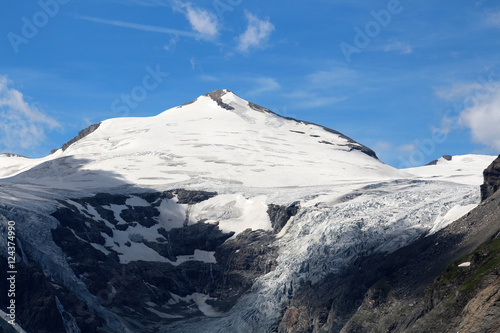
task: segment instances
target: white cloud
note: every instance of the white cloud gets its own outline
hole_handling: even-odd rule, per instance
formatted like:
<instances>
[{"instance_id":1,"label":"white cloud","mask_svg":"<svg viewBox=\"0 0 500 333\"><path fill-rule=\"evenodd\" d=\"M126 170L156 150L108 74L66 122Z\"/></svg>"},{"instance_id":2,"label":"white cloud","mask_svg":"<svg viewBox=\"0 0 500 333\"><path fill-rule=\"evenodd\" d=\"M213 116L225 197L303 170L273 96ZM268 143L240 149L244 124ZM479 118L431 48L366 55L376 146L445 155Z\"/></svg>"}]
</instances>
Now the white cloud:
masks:
<instances>
[{"instance_id":1,"label":"white cloud","mask_svg":"<svg viewBox=\"0 0 500 333\"><path fill-rule=\"evenodd\" d=\"M484 86L478 82L472 82L468 83L462 82L458 82L460 83L456 83L449 87L445 87L435 88L434 90L437 96L442 99L448 101L463 101L466 97L471 96L475 93L477 93L484 89Z\"/></svg>"},{"instance_id":2,"label":"white cloud","mask_svg":"<svg viewBox=\"0 0 500 333\"><path fill-rule=\"evenodd\" d=\"M414 144L416 143L408 143L396 147L396 150L400 152L403 152L410 153L416 150L417 148L418 147Z\"/></svg>"},{"instance_id":3,"label":"white cloud","mask_svg":"<svg viewBox=\"0 0 500 333\"><path fill-rule=\"evenodd\" d=\"M437 88L435 90L436 95L443 100L454 103L453 107L448 109L443 116L441 121L440 128L434 129L446 134L454 130L465 127L470 128L472 136L474 141L500 150L500 138L497 133L500 126L500 83L493 80L493 75L489 75L487 79L480 76L476 82L459 82L454 84L449 87Z\"/></svg>"},{"instance_id":4,"label":"white cloud","mask_svg":"<svg viewBox=\"0 0 500 333\"><path fill-rule=\"evenodd\" d=\"M332 105L347 100L347 97L343 96L329 96L321 95L315 92L309 91L296 91L286 96L297 101L292 106L293 109L310 109L322 107Z\"/></svg>"},{"instance_id":5,"label":"white cloud","mask_svg":"<svg viewBox=\"0 0 500 333\"><path fill-rule=\"evenodd\" d=\"M248 52L250 48L258 48L263 47L264 43L268 40L275 27L269 20L262 20L250 13L246 11L246 16L248 24L245 32L238 37L238 43L237 50L241 52Z\"/></svg>"},{"instance_id":6,"label":"white cloud","mask_svg":"<svg viewBox=\"0 0 500 333\"><path fill-rule=\"evenodd\" d=\"M220 80L216 77L211 75L202 75L198 77L200 81L205 82L216 82Z\"/></svg>"},{"instance_id":7,"label":"white cloud","mask_svg":"<svg viewBox=\"0 0 500 333\"><path fill-rule=\"evenodd\" d=\"M151 7L158 7L171 6L174 10L179 11L184 14L186 18L189 22L193 30L196 34L196 38L212 39L218 35L219 31L219 23L217 17L213 12L194 6L191 2L185 3L179 0L127 0L123 3ZM183 35L181 30L177 35ZM174 32L176 31L172 29L166 29ZM155 27L157 31L159 27ZM164 28L159 28L164 31Z\"/></svg>"},{"instance_id":8,"label":"white cloud","mask_svg":"<svg viewBox=\"0 0 500 333\"><path fill-rule=\"evenodd\" d=\"M411 157L413 152L417 151L418 147L415 142L410 143L396 144L383 140L377 140L371 147L376 153L380 160L391 165L401 168L413 167L419 165L426 162L426 161L415 160Z\"/></svg>"},{"instance_id":9,"label":"white cloud","mask_svg":"<svg viewBox=\"0 0 500 333\"><path fill-rule=\"evenodd\" d=\"M18 149L27 149L39 145L45 138L45 132L61 125L58 122L42 112L36 107L27 103L24 98L23 94L18 90L9 87L10 82L6 76L0 75L0 148L12 151Z\"/></svg>"},{"instance_id":10,"label":"white cloud","mask_svg":"<svg viewBox=\"0 0 500 333\"><path fill-rule=\"evenodd\" d=\"M190 3L180 5L184 8L184 12L194 31L198 32L203 38L208 39L212 39L218 35L219 31L219 25L217 17L215 14L203 9L195 7Z\"/></svg>"},{"instance_id":11,"label":"white cloud","mask_svg":"<svg viewBox=\"0 0 500 333\"><path fill-rule=\"evenodd\" d=\"M402 42L398 40L390 40L388 46L387 44L384 50L386 52L398 52L398 54L403 55L408 55L413 53L413 49L410 44Z\"/></svg>"},{"instance_id":12,"label":"white cloud","mask_svg":"<svg viewBox=\"0 0 500 333\"><path fill-rule=\"evenodd\" d=\"M309 83L316 88L325 88L333 86L344 86L348 84L353 84L359 76L357 71L343 67L336 67L332 69L327 71L318 71L307 76Z\"/></svg>"},{"instance_id":13,"label":"white cloud","mask_svg":"<svg viewBox=\"0 0 500 333\"><path fill-rule=\"evenodd\" d=\"M187 31L165 28L163 27L146 25L127 22L122 21L110 20L93 17L81 16L77 16L77 18L98 23L110 25L144 31L160 33L168 34L176 36L179 36L195 38L199 38L200 36L199 34Z\"/></svg>"},{"instance_id":14,"label":"white cloud","mask_svg":"<svg viewBox=\"0 0 500 333\"><path fill-rule=\"evenodd\" d=\"M171 51L175 50L175 48L179 38L177 37L179 36L172 36L169 41L168 44L164 45L163 48L166 51Z\"/></svg>"},{"instance_id":15,"label":"white cloud","mask_svg":"<svg viewBox=\"0 0 500 333\"><path fill-rule=\"evenodd\" d=\"M497 87L493 93L487 96L484 96L471 106L467 108L461 113L460 118L461 124L471 129L472 138L475 142L480 143L500 151L500 88Z\"/></svg>"},{"instance_id":16,"label":"white cloud","mask_svg":"<svg viewBox=\"0 0 500 333\"><path fill-rule=\"evenodd\" d=\"M393 144L383 140L378 140L373 147L374 150L378 153L379 151L385 153L389 152L397 154L407 153L411 153L417 149L417 147L414 143L410 143L398 145L393 145Z\"/></svg>"},{"instance_id":17,"label":"white cloud","mask_svg":"<svg viewBox=\"0 0 500 333\"><path fill-rule=\"evenodd\" d=\"M261 78L257 78L254 80L256 85L257 86L246 94L250 95L257 95L261 93L272 91L280 89L280 85L274 78L262 77Z\"/></svg>"},{"instance_id":18,"label":"white cloud","mask_svg":"<svg viewBox=\"0 0 500 333\"><path fill-rule=\"evenodd\" d=\"M171 1L169 0L119 0L120 3L125 4L137 5L149 7L162 7L169 6L169 5Z\"/></svg>"}]
</instances>

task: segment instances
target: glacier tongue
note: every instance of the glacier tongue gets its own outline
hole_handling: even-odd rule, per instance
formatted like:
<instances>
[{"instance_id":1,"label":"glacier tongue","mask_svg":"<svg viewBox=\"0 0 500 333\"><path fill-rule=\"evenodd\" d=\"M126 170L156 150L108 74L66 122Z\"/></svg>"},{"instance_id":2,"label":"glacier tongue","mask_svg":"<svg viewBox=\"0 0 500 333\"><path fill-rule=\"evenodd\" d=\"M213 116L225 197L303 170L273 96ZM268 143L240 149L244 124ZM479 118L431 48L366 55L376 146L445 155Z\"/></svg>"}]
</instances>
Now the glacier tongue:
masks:
<instances>
[{"instance_id":1,"label":"glacier tongue","mask_svg":"<svg viewBox=\"0 0 500 333\"><path fill-rule=\"evenodd\" d=\"M306 283L316 283L327 275L340 273L359 257L379 253L390 253L410 243L430 230L436 230L435 221L455 207L470 207L479 203L479 193L477 188L472 186L442 182L407 180L375 183L342 198L335 197L335 202L313 200L315 205L308 205L307 201L303 202L303 207L295 217L290 220L285 233L275 242L279 247L278 266L272 271L256 280L251 293L244 296L226 317L179 323L171 327L177 332L201 332L207 330L213 332L273 332L284 308L288 303L288 295Z\"/></svg>"}]
</instances>

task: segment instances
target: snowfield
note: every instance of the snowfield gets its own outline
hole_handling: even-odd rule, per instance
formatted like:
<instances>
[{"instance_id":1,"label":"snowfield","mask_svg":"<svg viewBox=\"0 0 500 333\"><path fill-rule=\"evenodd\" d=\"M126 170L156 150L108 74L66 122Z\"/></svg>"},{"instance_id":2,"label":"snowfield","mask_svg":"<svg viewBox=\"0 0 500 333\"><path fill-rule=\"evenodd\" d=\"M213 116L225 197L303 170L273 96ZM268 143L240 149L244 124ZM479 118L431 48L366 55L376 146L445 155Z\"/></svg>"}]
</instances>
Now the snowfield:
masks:
<instances>
[{"instance_id":1,"label":"snowfield","mask_svg":"<svg viewBox=\"0 0 500 333\"><path fill-rule=\"evenodd\" d=\"M215 191L217 196L193 205L179 204L176 198L163 200L158 206L160 224L153 227L135 226L122 231L105 221L93 207L71 202L81 213L102 221L113 230L112 236L103 233L105 246L93 243L93 247L106 254L111 250L120 251L119 259L122 264L138 261L167 262L177 266L187 261L216 262L213 252L198 250L191 256L180 256L175 263L135 239L156 240L160 227L168 231L198 222L218 223L221 230L238 234L247 229L273 231L267 211L269 204L289 205L299 201L299 213L290 219L278 235L275 243L279 248L277 268L256 280L251 290L227 313L219 313L206 303L211 296L199 293L183 297L173 296L176 301L190 302L205 314L204 318L177 322L170 328L176 332L264 332L272 329L288 299L282 290L286 284L298 288L306 281L316 283L328 274L339 272L359 256L392 252L425 234L436 232L474 208L479 202L479 186L482 182L482 172L496 157L476 155L454 156L451 161L440 158L436 165L400 170L390 167L367 153L363 146L340 134L317 125L284 118L252 104L224 89L219 100L205 95L190 103L149 118L124 118L105 120L96 130L69 147L39 160L0 155L0 214L16 219L18 232L28 246L24 249L40 262L45 273L80 295L96 308L117 332L126 331L109 311L101 306L70 268L62 251L52 240L50 229L56 228L58 222L49 215L61 204L56 201L87 196L101 192L130 195L124 205L108 205L119 224L126 224L119 216L126 207L149 207L149 203L131 193L180 189ZM173 314L150 307L149 311L163 318L177 318ZM4 241L0 249L6 251Z\"/></svg>"}]
</instances>

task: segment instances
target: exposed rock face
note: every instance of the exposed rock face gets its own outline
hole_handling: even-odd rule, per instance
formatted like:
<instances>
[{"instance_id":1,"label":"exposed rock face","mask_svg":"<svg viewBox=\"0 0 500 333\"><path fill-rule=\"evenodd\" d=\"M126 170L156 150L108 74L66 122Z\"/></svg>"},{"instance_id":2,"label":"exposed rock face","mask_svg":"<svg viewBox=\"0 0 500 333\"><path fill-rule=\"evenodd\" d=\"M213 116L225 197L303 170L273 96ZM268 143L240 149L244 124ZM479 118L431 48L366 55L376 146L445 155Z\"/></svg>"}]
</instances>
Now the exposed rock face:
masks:
<instances>
[{"instance_id":1,"label":"exposed rock face","mask_svg":"<svg viewBox=\"0 0 500 333\"><path fill-rule=\"evenodd\" d=\"M452 156L450 155L443 155L442 158L448 161L451 161L452 160ZM438 161L437 159L432 161L425 165L428 166L433 165L437 165Z\"/></svg>"},{"instance_id":2,"label":"exposed rock face","mask_svg":"<svg viewBox=\"0 0 500 333\"><path fill-rule=\"evenodd\" d=\"M98 124L93 124L79 132L78 135L66 143L61 147L62 151L64 151L70 146L81 139L92 133L99 128L99 127L101 123L96 123ZM58 149L52 149L51 154L55 153Z\"/></svg>"},{"instance_id":3,"label":"exposed rock face","mask_svg":"<svg viewBox=\"0 0 500 333\"><path fill-rule=\"evenodd\" d=\"M29 158L27 157L22 155L10 153L1 153L0 156L11 157L16 157L25 158Z\"/></svg>"},{"instance_id":4,"label":"exposed rock face","mask_svg":"<svg viewBox=\"0 0 500 333\"><path fill-rule=\"evenodd\" d=\"M267 211L269 216L275 233L279 233L286 224L291 217L296 215L300 207L299 203L297 202L287 207L273 204L270 204Z\"/></svg>"},{"instance_id":5,"label":"exposed rock face","mask_svg":"<svg viewBox=\"0 0 500 333\"><path fill-rule=\"evenodd\" d=\"M494 160L490 166L483 172L484 179L484 183L481 187L481 198L483 201L489 197L494 193L500 188L500 156L495 160Z\"/></svg>"},{"instance_id":6,"label":"exposed rock face","mask_svg":"<svg viewBox=\"0 0 500 333\"><path fill-rule=\"evenodd\" d=\"M222 101L222 96L224 96L227 92L231 92L228 90L215 90L211 92L206 94L205 96L207 96L211 98L221 107L228 110L233 110L235 109L231 106L227 104Z\"/></svg>"}]
</instances>

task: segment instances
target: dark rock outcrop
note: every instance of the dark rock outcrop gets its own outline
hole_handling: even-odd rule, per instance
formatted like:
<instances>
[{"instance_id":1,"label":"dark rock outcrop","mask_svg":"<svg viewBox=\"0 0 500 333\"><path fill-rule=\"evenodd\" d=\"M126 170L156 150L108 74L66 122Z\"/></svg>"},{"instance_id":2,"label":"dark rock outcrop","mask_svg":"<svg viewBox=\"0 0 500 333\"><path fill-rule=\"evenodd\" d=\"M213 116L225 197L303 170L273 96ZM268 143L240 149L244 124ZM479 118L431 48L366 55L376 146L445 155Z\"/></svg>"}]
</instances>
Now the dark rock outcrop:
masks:
<instances>
[{"instance_id":1,"label":"dark rock outcrop","mask_svg":"<svg viewBox=\"0 0 500 333\"><path fill-rule=\"evenodd\" d=\"M231 106L227 104L222 101L222 96L223 96L227 93L232 91L226 89L224 90L215 90L211 92L204 95L209 97L213 100L221 107L227 110L233 110L235 109Z\"/></svg>"},{"instance_id":2,"label":"dark rock outcrop","mask_svg":"<svg viewBox=\"0 0 500 333\"><path fill-rule=\"evenodd\" d=\"M86 128L80 131L77 136L70 140L61 147L62 151L65 151L70 146L76 142L87 136L92 133L99 128L99 127L101 123L95 123L97 124L93 124ZM55 153L58 149L52 149L51 154Z\"/></svg>"},{"instance_id":3,"label":"dark rock outcrop","mask_svg":"<svg viewBox=\"0 0 500 333\"><path fill-rule=\"evenodd\" d=\"M29 158L27 157L22 155L10 153L1 153L0 156L10 157L14 157Z\"/></svg>"},{"instance_id":4,"label":"dark rock outcrop","mask_svg":"<svg viewBox=\"0 0 500 333\"><path fill-rule=\"evenodd\" d=\"M181 189L176 189L178 190L170 191L171 195L176 195L178 200L179 205L180 204L195 204L209 199L217 195L217 193L215 192L197 191L189 191Z\"/></svg>"},{"instance_id":5,"label":"dark rock outcrop","mask_svg":"<svg viewBox=\"0 0 500 333\"><path fill-rule=\"evenodd\" d=\"M46 277L41 268L28 254L26 263L20 259L16 264L16 293L15 297L16 305L16 322L20 324L26 332L49 333L66 333L65 322L64 318L70 321L73 316L69 315L69 312L80 314L76 318L76 323L82 332L104 332L98 328L103 325L103 321L96 317L94 312L89 310L83 301L80 300L78 296L71 293L67 288L53 280ZM6 278L2 275L2 279L0 279L0 288L5 291L9 290ZM8 299L5 297L0 297L0 308L6 309ZM6 261L0 260L0 269L4 272L9 271ZM94 316L95 320L89 321L90 316Z\"/></svg>"},{"instance_id":6,"label":"dark rock outcrop","mask_svg":"<svg viewBox=\"0 0 500 333\"><path fill-rule=\"evenodd\" d=\"M484 201L493 194L500 188L500 156L493 161L483 173L484 182L481 186L481 200Z\"/></svg>"},{"instance_id":7,"label":"dark rock outcrop","mask_svg":"<svg viewBox=\"0 0 500 333\"><path fill-rule=\"evenodd\" d=\"M270 218L274 233L279 233L286 224L291 217L296 215L300 207L300 205L297 201L289 206L284 206L272 204L268 205L268 209L267 212Z\"/></svg>"},{"instance_id":8,"label":"dark rock outcrop","mask_svg":"<svg viewBox=\"0 0 500 333\"><path fill-rule=\"evenodd\" d=\"M217 249L215 256L218 263L223 263L223 274L218 286L211 294L218 299L214 301L207 301L207 303L213 305L218 311L225 312L231 309L242 294L250 289L255 279L260 276L274 270L277 265L276 260L278 254L277 247L273 245L274 235L268 231L248 229L241 233L234 240L229 240Z\"/></svg>"},{"instance_id":9,"label":"dark rock outcrop","mask_svg":"<svg viewBox=\"0 0 500 333\"><path fill-rule=\"evenodd\" d=\"M426 166L437 165L438 161L438 159L437 159L435 160L434 160L426 164ZM444 155L441 157L448 161L451 161L452 160L452 156L450 155Z\"/></svg>"}]
</instances>

